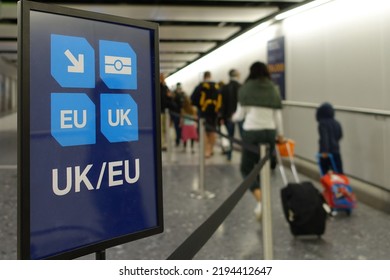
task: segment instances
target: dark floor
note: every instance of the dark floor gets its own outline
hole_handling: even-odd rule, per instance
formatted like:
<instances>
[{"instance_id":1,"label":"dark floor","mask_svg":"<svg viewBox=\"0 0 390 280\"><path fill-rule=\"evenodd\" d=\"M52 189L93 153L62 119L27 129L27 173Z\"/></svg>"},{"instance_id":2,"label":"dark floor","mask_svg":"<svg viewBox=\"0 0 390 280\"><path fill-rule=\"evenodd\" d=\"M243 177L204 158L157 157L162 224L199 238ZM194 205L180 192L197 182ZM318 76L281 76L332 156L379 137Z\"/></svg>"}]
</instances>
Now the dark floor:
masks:
<instances>
[{"instance_id":1,"label":"dark floor","mask_svg":"<svg viewBox=\"0 0 390 280\"><path fill-rule=\"evenodd\" d=\"M197 199L191 197L192 190L198 185L198 153L183 152L181 148L175 148L170 159L164 152L163 159L164 218L165 228L164 233L108 249L107 259L166 259L238 186L242 180L239 171L239 152L234 153L233 162L227 162L218 147L214 156L206 161L205 181L206 189L216 195L214 199ZM390 222L389 215L360 203L350 218L342 213L328 220L326 232L321 239L297 239L292 236L282 213L279 194L282 183L279 172L274 172L271 179L272 189L272 200L274 259L291 260L366 259L371 260L390 259ZM255 204L251 194L247 193L212 237L194 258L197 259L213 259L220 260L229 259L250 260L263 258L262 245L262 226L255 218L253 211ZM0 160L0 259L16 259L16 225L16 195L16 131L0 130L1 155ZM92 254L81 259L93 259Z\"/></svg>"}]
</instances>

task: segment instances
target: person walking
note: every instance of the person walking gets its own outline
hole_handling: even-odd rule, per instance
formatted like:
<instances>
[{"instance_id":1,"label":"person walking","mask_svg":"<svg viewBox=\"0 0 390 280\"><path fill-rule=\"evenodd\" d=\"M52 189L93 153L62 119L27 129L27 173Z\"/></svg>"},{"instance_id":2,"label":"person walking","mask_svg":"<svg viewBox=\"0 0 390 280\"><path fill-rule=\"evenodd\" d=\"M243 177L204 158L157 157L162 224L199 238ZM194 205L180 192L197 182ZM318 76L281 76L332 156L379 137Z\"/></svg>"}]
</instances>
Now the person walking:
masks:
<instances>
[{"instance_id":1,"label":"person walking","mask_svg":"<svg viewBox=\"0 0 390 280\"><path fill-rule=\"evenodd\" d=\"M236 69L231 69L228 74L229 74L229 83L224 86L221 91L222 93L222 105L220 113L221 117L221 125L225 126L229 137L234 137L235 131L235 122L232 121L232 117L235 112L237 108L238 98L238 91L241 85L238 81L239 77L239 73ZM228 161L232 160L232 156L233 144L231 140L229 142L229 146L227 151L225 151Z\"/></svg>"},{"instance_id":2,"label":"person walking","mask_svg":"<svg viewBox=\"0 0 390 280\"><path fill-rule=\"evenodd\" d=\"M331 170L335 171L332 166L330 161L329 154L333 154L334 163L338 173L343 174L342 158L341 157L339 141L342 139L343 135L341 124L335 119L335 112L333 106L329 103L325 102L319 106L316 112L316 119L318 123L319 141L320 165L322 170L324 174Z\"/></svg>"},{"instance_id":3,"label":"person walking","mask_svg":"<svg viewBox=\"0 0 390 280\"><path fill-rule=\"evenodd\" d=\"M172 104L171 97L171 93L165 81L165 75L162 73L160 73L160 84L161 104L161 135L162 135L161 139L161 143L162 151L166 151L167 149L166 142L166 138L165 136L170 127L166 127L166 117L165 110L171 108L171 102Z\"/></svg>"},{"instance_id":4,"label":"person walking","mask_svg":"<svg viewBox=\"0 0 390 280\"><path fill-rule=\"evenodd\" d=\"M268 144L272 155L275 148L275 141L281 142L284 141L282 116L281 112L282 106L281 98L277 86L271 80L269 72L266 65L261 62L255 62L250 67L250 73L244 84L240 88L238 94L238 103L237 110L233 117L233 121L240 121L244 120L243 127L243 133L242 138L244 142L253 145ZM260 154L244 149L243 148L240 169L241 173L244 178L248 176L251 171L260 159ZM261 197L260 178L258 178L249 188L253 195L256 201L256 206L254 211L258 220L261 218Z\"/></svg>"},{"instance_id":5,"label":"person walking","mask_svg":"<svg viewBox=\"0 0 390 280\"><path fill-rule=\"evenodd\" d=\"M216 132L217 126L218 116L222 103L222 95L220 90L219 85L211 80L211 73L208 71L204 72L203 81L195 89L191 97L192 104L198 108L200 117L205 119L206 128L205 147L205 157L208 158L213 155L213 151L217 136Z\"/></svg>"},{"instance_id":6,"label":"person walking","mask_svg":"<svg viewBox=\"0 0 390 280\"><path fill-rule=\"evenodd\" d=\"M187 145L187 141L190 140L191 144L191 152L194 153L194 141L198 141L197 124L197 111L196 107L192 105L190 99L187 97L184 98L182 109L181 112L181 132L182 130L181 137L184 148L183 150L185 153Z\"/></svg>"},{"instance_id":7,"label":"person walking","mask_svg":"<svg viewBox=\"0 0 390 280\"><path fill-rule=\"evenodd\" d=\"M181 138L180 115L182 107L185 96L185 95L184 91L183 91L181 83L176 83L176 88L173 93L172 100L171 118L173 122L175 130L176 137L175 140L175 144L177 148L180 144Z\"/></svg>"}]
</instances>

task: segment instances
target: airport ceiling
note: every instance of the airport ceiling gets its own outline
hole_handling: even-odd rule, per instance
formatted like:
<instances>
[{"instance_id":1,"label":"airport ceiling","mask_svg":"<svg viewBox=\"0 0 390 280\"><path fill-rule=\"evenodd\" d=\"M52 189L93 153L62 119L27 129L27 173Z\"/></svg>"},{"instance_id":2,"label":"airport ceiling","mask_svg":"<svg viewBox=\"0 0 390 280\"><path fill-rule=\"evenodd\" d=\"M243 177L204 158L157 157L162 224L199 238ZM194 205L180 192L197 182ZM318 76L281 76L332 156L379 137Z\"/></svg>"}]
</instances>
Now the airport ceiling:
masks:
<instances>
[{"instance_id":1,"label":"airport ceiling","mask_svg":"<svg viewBox=\"0 0 390 280\"><path fill-rule=\"evenodd\" d=\"M253 26L261 22L276 13L289 8L306 0L280 0L276 1L268 0L200 0L196 1L182 0L178 1L166 0L149 0L131 1L119 0L103 1L99 0L91 1L80 1L76 0L60 1L42 0L36 2L43 2L75 8L121 16L130 18L156 22L160 25L160 71L168 75L180 69L206 54ZM13 65L17 66L17 20L16 1L0 1L0 58Z\"/></svg>"}]
</instances>

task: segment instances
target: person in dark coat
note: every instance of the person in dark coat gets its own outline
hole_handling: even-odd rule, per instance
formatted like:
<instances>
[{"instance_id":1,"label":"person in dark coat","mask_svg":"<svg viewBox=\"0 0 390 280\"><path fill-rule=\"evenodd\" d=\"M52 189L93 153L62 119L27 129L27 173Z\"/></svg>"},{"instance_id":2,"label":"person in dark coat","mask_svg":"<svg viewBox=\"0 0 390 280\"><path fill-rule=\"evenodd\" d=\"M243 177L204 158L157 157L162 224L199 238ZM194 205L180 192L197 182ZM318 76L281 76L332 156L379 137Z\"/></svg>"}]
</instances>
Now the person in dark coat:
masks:
<instances>
[{"instance_id":1,"label":"person in dark coat","mask_svg":"<svg viewBox=\"0 0 390 280\"><path fill-rule=\"evenodd\" d=\"M160 96L161 108L161 136L162 134L161 141L162 151L166 151L167 150L166 143L166 133L169 128L166 127L165 119L166 117L165 110L167 109L171 109L172 99L171 95L172 95L165 81L165 75L162 73L160 73L160 90L161 98Z\"/></svg>"},{"instance_id":2,"label":"person in dark coat","mask_svg":"<svg viewBox=\"0 0 390 280\"><path fill-rule=\"evenodd\" d=\"M235 129L235 123L232 121L232 117L235 112L237 108L238 100L238 90L241 85L238 81L239 77L239 73L236 69L231 69L228 74L229 74L229 83L222 88L222 105L220 115L221 113L221 125L225 125L229 137L234 137ZM226 151L227 159L230 161L232 157L233 144L230 140L230 146L228 151Z\"/></svg>"},{"instance_id":3,"label":"person in dark coat","mask_svg":"<svg viewBox=\"0 0 390 280\"><path fill-rule=\"evenodd\" d=\"M175 142L177 148L180 145L181 137L180 117L181 111L186 94L185 93L182 88L182 87L181 83L176 83L176 88L173 93L172 102L171 115L171 119L173 122L175 129L176 135Z\"/></svg>"},{"instance_id":4,"label":"person in dark coat","mask_svg":"<svg viewBox=\"0 0 390 280\"><path fill-rule=\"evenodd\" d=\"M326 102L320 105L316 112L316 119L318 123L319 141L319 153L321 154L320 161L320 165L322 170L324 174L331 170L338 173L343 173L342 161L341 157L339 141L341 140L343 136L341 124L335 119L335 111L332 105ZM329 153L333 155L335 166L337 170L333 170L333 168L329 157Z\"/></svg>"}]
</instances>

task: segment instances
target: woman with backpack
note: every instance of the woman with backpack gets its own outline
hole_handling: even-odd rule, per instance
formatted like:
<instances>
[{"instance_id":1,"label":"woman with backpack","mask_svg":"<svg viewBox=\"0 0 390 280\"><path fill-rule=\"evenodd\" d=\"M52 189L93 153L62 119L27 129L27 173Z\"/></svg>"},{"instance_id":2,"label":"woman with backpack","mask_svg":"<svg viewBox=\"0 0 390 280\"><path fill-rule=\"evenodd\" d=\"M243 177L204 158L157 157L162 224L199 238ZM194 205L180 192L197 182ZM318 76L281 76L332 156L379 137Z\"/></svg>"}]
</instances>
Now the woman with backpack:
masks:
<instances>
[{"instance_id":1,"label":"woman with backpack","mask_svg":"<svg viewBox=\"0 0 390 280\"><path fill-rule=\"evenodd\" d=\"M206 71L203 77L203 81L195 89L191 97L192 104L198 107L199 117L204 119L206 127L205 148L205 157L210 158L213 154L214 147L216 140L217 136L216 132L217 128L218 115L221 108L222 102L222 95L220 90L219 85L211 80L211 73L208 71Z\"/></svg>"}]
</instances>

